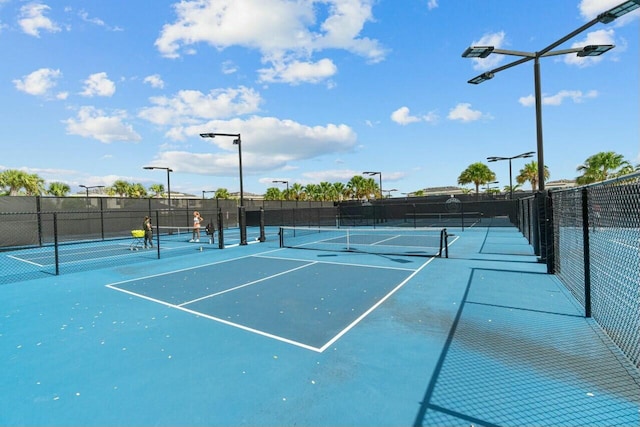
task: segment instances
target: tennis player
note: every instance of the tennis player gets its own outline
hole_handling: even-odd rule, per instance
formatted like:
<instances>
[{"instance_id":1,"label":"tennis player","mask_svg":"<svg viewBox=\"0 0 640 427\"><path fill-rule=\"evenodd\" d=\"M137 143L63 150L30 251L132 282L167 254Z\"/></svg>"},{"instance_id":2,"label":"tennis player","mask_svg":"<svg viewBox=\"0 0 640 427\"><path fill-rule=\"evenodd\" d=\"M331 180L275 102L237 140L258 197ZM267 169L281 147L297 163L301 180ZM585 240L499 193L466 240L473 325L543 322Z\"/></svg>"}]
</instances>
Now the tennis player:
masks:
<instances>
[{"instance_id":1,"label":"tennis player","mask_svg":"<svg viewBox=\"0 0 640 427\"><path fill-rule=\"evenodd\" d=\"M145 250L148 246L152 248L153 248L153 229L150 218L149 216L145 216L143 221L144 239L144 244Z\"/></svg>"},{"instance_id":2,"label":"tennis player","mask_svg":"<svg viewBox=\"0 0 640 427\"><path fill-rule=\"evenodd\" d=\"M204 219L203 219L198 211L194 211L193 216L193 227L192 238L189 242L199 242L200 236L200 228L201 224Z\"/></svg>"}]
</instances>

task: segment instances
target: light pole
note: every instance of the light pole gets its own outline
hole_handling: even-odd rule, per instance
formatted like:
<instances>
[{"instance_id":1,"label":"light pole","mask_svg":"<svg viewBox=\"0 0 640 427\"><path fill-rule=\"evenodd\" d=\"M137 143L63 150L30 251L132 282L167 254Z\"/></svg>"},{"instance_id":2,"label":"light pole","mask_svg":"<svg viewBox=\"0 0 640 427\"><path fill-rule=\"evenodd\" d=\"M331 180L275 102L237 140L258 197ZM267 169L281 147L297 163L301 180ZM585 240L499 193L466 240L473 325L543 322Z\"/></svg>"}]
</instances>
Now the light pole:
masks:
<instances>
[{"instance_id":1,"label":"light pole","mask_svg":"<svg viewBox=\"0 0 640 427\"><path fill-rule=\"evenodd\" d=\"M379 172L371 171L366 171L362 173L369 176L372 176L379 175L379 178L380 194L382 198L383 196L382 190L383 192L382 185L382 173L378 171Z\"/></svg>"},{"instance_id":2,"label":"light pole","mask_svg":"<svg viewBox=\"0 0 640 427\"><path fill-rule=\"evenodd\" d=\"M239 219L240 231L240 245L247 245L246 234L246 227L244 211L243 177L242 162L241 139L241 133L234 134L230 133L202 133L199 135L203 138L214 138L217 136L234 137L233 144L238 145L239 165L240 193Z\"/></svg>"},{"instance_id":3,"label":"light pole","mask_svg":"<svg viewBox=\"0 0 640 427\"><path fill-rule=\"evenodd\" d=\"M146 166L142 169L149 170L166 170L167 176L167 183L168 205L170 211L171 209L171 200L170 179L170 172L174 172L171 168L167 167L147 166Z\"/></svg>"},{"instance_id":4,"label":"light pole","mask_svg":"<svg viewBox=\"0 0 640 427\"><path fill-rule=\"evenodd\" d=\"M289 181L285 180L273 180L272 183L281 183L286 184L286 197L288 197L289 193Z\"/></svg>"},{"instance_id":5,"label":"light pole","mask_svg":"<svg viewBox=\"0 0 640 427\"><path fill-rule=\"evenodd\" d=\"M487 187L486 188L487 197L489 197L491 193L490 194L491 184L497 184L500 182L498 181L491 181L486 183Z\"/></svg>"},{"instance_id":6,"label":"light pole","mask_svg":"<svg viewBox=\"0 0 640 427\"><path fill-rule=\"evenodd\" d=\"M538 172L538 190L545 191L544 174L545 168L543 150L542 117L542 101L540 79L540 71L539 58L544 57L575 53L580 57L598 56L613 48L613 45L589 45L582 48L576 48L553 51L553 49L598 23L607 24L620 17L640 7L640 0L629 0L599 15L579 28L539 51L535 52L526 52L498 49L493 46L474 46L467 48L461 55L466 58L485 58L492 53L522 57L521 59L486 72L468 81L472 84L478 84L493 78L496 73L534 59L534 77L535 95Z\"/></svg>"},{"instance_id":7,"label":"light pole","mask_svg":"<svg viewBox=\"0 0 640 427\"><path fill-rule=\"evenodd\" d=\"M88 186L80 184L79 187L84 188L85 188L86 192L86 196L88 199L89 195L89 190L91 189L98 188L102 188L106 187L102 185L94 186Z\"/></svg>"},{"instance_id":8,"label":"light pole","mask_svg":"<svg viewBox=\"0 0 640 427\"><path fill-rule=\"evenodd\" d=\"M396 189L391 189L389 190L385 190L385 192L389 193L387 194L387 198L390 198L391 194L391 192L399 191Z\"/></svg>"},{"instance_id":9,"label":"light pole","mask_svg":"<svg viewBox=\"0 0 640 427\"><path fill-rule=\"evenodd\" d=\"M513 200L513 196L512 173L512 160L519 158L528 158L532 157L535 152L525 152L527 153L522 153L515 156L509 157L505 157L495 156L487 157L488 162L495 162L505 160L509 160L509 172L510 194L510 200Z\"/></svg>"},{"instance_id":10,"label":"light pole","mask_svg":"<svg viewBox=\"0 0 640 427\"><path fill-rule=\"evenodd\" d=\"M214 193L217 191L215 190L203 190L202 193L202 197L204 200L205 196L205 193Z\"/></svg>"}]
</instances>

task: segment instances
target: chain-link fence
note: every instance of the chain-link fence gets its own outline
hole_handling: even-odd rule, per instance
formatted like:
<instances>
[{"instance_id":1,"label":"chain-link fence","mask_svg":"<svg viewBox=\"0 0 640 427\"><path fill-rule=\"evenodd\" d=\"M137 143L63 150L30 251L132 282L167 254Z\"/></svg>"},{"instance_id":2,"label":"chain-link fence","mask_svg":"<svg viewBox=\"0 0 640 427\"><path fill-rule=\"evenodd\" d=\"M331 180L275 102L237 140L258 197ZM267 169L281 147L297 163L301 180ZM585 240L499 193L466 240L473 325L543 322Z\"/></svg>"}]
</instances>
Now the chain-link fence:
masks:
<instances>
[{"instance_id":1,"label":"chain-link fence","mask_svg":"<svg viewBox=\"0 0 640 427\"><path fill-rule=\"evenodd\" d=\"M592 316L634 364L640 366L640 172L621 178L574 189L551 192L553 211L554 272L576 298L585 307L585 316Z\"/></svg>"}]
</instances>

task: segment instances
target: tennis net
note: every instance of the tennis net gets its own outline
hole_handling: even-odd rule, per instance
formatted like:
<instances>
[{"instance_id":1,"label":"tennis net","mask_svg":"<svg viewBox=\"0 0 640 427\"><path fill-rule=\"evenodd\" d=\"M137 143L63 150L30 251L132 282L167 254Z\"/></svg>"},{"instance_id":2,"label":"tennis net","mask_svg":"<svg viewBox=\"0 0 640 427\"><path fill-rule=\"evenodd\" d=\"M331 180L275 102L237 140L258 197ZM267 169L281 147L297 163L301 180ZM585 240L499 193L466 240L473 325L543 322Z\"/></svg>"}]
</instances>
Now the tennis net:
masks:
<instances>
[{"instance_id":1,"label":"tennis net","mask_svg":"<svg viewBox=\"0 0 640 427\"><path fill-rule=\"evenodd\" d=\"M161 240L166 241L172 240L175 241L189 241L195 238L204 243L208 242L210 238L205 227L200 227L199 230L194 233L194 227L184 226L159 226L154 228L154 233L158 233Z\"/></svg>"},{"instance_id":2,"label":"tennis net","mask_svg":"<svg viewBox=\"0 0 640 427\"><path fill-rule=\"evenodd\" d=\"M401 228L354 229L319 227L314 228L290 227L280 227L280 248L307 249L340 252L356 252L389 255L438 257L444 256L448 258L448 234L445 228L413 228L409 229Z\"/></svg>"}]
</instances>

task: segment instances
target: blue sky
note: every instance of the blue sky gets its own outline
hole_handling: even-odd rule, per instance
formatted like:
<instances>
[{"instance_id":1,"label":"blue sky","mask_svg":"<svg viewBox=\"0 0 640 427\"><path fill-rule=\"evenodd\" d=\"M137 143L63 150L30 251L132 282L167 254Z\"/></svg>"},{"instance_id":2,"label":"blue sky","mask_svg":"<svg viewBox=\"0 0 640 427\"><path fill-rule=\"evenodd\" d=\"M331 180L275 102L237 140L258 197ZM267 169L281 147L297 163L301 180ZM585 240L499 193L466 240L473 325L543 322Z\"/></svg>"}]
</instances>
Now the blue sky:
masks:
<instances>
[{"instance_id":1,"label":"blue sky","mask_svg":"<svg viewBox=\"0 0 640 427\"><path fill-rule=\"evenodd\" d=\"M72 193L82 190L78 185L111 185L118 178L147 186L166 182L166 172L142 170L144 166L172 167L171 190L200 195L203 190L239 191L238 152L231 138L201 139L201 132L241 133L244 192L262 193L278 179L302 184L345 181L364 171L381 171L384 189L397 196L427 187L455 185L462 169L489 156L512 156L536 149L533 61L501 72L491 80L478 85L467 84L468 79L518 58L494 54L483 60L462 59L461 54L470 45L491 45L510 50L535 53L623 0L489 0L187 0L179 1L83 0L0 0L0 145L0 169L19 169L71 185ZM634 164L640 163L639 59L639 9L607 25L598 23L558 48L568 48L590 44L613 44L617 47L596 59L564 55L541 59L543 104L544 156L553 180L575 178L576 167L598 151L615 151ZM502 186L509 184L508 162L488 163ZM513 160L514 176L529 159Z\"/></svg>"}]
</instances>

